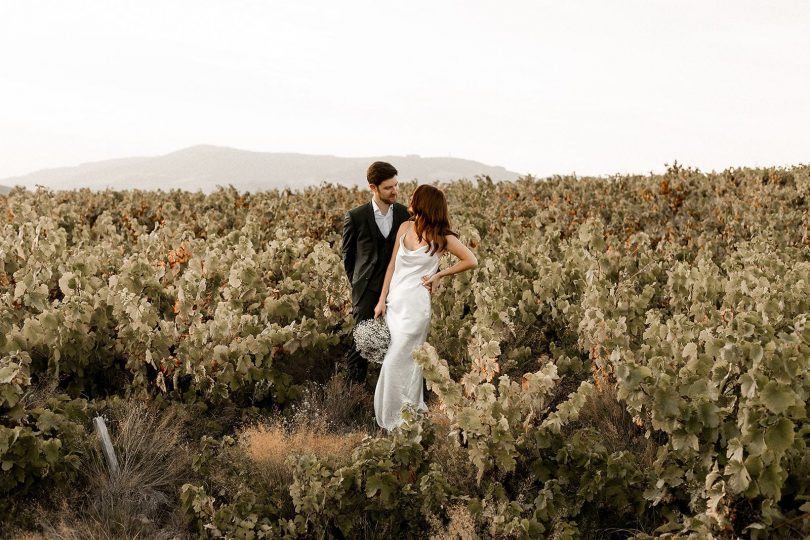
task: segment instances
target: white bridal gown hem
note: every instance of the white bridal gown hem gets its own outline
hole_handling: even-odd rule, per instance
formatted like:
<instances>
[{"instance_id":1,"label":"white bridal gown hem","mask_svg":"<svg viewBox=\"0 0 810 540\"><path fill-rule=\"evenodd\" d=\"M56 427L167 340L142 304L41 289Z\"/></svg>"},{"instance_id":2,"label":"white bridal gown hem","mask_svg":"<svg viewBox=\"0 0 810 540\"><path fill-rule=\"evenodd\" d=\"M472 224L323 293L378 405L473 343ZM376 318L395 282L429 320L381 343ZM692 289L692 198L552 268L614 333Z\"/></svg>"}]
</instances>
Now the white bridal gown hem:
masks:
<instances>
[{"instance_id":1,"label":"white bridal gown hem","mask_svg":"<svg viewBox=\"0 0 810 540\"><path fill-rule=\"evenodd\" d=\"M432 276L438 270L439 262L438 254L429 255L427 245L412 251L404 247L404 233L401 237L387 299L385 317L391 336L391 342L383 361L374 396L374 406L377 425L391 431L402 424L401 408L407 403L421 410L427 410L424 400L421 367L416 364L411 355L414 349L426 341L431 313L431 302L430 293L422 283L421 276Z\"/></svg>"}]
</instances>

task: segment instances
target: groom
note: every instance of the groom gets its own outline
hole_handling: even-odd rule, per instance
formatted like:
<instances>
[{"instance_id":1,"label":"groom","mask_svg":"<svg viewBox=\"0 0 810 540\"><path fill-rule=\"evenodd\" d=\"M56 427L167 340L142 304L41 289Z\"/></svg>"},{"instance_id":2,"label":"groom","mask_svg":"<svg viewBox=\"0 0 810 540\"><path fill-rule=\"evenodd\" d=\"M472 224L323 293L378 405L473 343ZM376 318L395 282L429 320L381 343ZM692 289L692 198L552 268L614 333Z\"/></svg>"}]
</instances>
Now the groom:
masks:
<instances>
[{"instance_id":1,"label":"groom","mask_svg":"<svg viewBox=\"0 0 810 540\"><path fill-rule=\"evenodd\" d=\"M370 165L367 171L367 179L372 195L371 201L348 211L344 218L342 244L344 267L352 289L353 316L356 324L363 320L373 318L375 306L379 300L386 271L392 255L396 233L400 225L411 217L405 206L396 202L398 191L397 170L389 163L377 161ZM350 379L364 384L369 363L359 353L353 343L349 353L347 373Z\"/></svg>"}]
</instances>

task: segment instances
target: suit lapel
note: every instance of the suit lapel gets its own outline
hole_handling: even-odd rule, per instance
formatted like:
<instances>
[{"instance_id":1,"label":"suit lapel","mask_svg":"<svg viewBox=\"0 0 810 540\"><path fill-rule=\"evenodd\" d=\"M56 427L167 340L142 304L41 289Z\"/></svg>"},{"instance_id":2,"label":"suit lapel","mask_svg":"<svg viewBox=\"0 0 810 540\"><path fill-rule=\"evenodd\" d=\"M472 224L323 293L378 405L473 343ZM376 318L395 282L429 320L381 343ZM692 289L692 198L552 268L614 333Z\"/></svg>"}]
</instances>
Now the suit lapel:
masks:
<instances>
[{"instance_id":1,"label":"suit lapel","mask_svg":"<svg viewBox=\"0 0 810 540\"><path fill-rule=\"evenodd\" d=\"M370 201L367 205L366 216L368 225L373 235L384 239L380 231L375 219L373 206Z\"/></svg>"}]
</instances>

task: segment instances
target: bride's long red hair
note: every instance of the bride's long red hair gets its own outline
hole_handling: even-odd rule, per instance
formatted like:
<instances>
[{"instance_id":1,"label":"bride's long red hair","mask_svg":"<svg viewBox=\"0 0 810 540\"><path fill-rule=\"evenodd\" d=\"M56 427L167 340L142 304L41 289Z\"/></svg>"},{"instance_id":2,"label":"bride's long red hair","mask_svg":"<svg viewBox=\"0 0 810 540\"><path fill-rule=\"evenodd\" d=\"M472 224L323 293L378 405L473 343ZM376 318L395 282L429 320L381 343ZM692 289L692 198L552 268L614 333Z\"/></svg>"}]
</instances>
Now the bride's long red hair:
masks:
<instances>
[{"instance_id":1,"label":"bride's long red hair","mask_svg":"<svg viewBox=\"0 0 810 540\"><path fill-rule=\"evenodd\" d=\"M433 186L426 184L422 184L417 187L412 196L411 203L412 219L417 238L420 243L425 239L431 247L429 254L432 255L437 252L444 252L447 245L446 235L452 235L458 238L458 234L450 229L447 204L443 191Z\"/></svg>"}]
</instances>

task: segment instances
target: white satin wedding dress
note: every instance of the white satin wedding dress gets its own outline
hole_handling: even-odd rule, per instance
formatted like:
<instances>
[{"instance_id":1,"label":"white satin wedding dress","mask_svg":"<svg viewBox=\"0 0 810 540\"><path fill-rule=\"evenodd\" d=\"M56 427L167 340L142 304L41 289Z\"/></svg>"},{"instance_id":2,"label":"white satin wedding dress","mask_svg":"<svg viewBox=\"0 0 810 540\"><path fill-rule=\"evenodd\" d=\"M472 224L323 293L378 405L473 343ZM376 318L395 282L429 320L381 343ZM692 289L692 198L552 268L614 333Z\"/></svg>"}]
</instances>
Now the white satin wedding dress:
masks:
<instances>
[{"instance_id":1,"label":"white satin wedding dress","mask_svg":"<svg viewBox=\"0 0 810 540\"><path fill-rule=\"evenodd\" d=\"M434 275L440 266L437 252L430 256L428 244L412 251L405 247L403 238L411 226L411 223L401 237L386 303L385 319L392 338L382 364L374 395L374 406L377 425L391 431L402 423L401 408L406 403L414 404L419 409L426 410L423 393L422 371L411 356L413 350L426 341L431 313L431 303L430 292L424 287L421 277Z\"/></svg>"}]
</instances>

